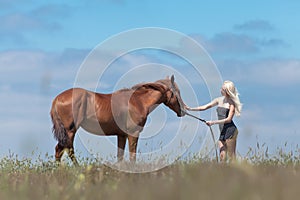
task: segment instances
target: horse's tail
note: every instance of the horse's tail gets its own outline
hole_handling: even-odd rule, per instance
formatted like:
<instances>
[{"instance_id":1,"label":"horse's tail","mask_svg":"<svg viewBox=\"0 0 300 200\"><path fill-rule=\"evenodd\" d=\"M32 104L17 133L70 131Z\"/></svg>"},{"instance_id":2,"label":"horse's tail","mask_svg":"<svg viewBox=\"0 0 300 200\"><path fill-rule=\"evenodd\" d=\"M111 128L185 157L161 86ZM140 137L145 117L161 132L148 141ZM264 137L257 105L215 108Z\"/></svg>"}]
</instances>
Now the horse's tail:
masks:
<instances>
[{"instance_id":1,"label":"horse's tail","mask_svg":"<svg viewBox=\"0 0 300 200\"><path fill-rule=\"evenodd\" d=\"M54 100L52 106L51 111L50 113L53 125L52 131L54 135L54 137L58 142L59 145L64 147L65 146L67 145L68 141L67 131L66 130L63 123L62 122L60 117L57 112L55 102L55 100Z\"/></svg>"}]
</instances>

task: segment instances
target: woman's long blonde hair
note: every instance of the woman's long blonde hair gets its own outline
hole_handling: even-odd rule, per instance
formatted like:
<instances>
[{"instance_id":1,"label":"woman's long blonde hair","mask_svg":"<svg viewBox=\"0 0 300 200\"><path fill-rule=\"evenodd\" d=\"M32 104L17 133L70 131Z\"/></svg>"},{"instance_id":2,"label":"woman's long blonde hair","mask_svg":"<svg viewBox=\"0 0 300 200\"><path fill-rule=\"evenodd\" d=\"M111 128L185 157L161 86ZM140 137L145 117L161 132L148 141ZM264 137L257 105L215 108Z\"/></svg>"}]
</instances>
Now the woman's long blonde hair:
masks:
<instances>
[{"instance_id":1,"label":"woman's long blonde hair","mask_svg":"<svg viewBox=\"0 0 300 200\"><path fill-rule=\"evenodd\" d=\"M242 103L241 103L239 98L239 94L237 90L232 81L227 81L229 80L225 81L224 82L223 86L226 93L234 103L235 105L235 114L238 116L240 116L242 108Z\"/></svg>"}]
</instances>

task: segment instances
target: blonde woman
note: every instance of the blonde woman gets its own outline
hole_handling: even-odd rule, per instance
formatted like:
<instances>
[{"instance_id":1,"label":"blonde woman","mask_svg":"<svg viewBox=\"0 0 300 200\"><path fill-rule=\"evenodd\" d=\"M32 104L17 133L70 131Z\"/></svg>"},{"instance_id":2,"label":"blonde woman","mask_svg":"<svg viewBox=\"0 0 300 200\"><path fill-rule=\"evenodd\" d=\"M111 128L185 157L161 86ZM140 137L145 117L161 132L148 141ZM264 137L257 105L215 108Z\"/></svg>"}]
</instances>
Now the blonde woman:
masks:
<instances>
[{"instance_id":1,"label":"blonde woman","mask_svg":"<svg viewBox=\"0 0 300 200\"><path fill-rule=\"evenodd\" d=\"M221 91L222 96L215 99L208 104L197 107L192 108L185 106L186 109L192 111L202 111L213 107L218 106L217 108L218 120L212 121L206 121L207 125L210 126L217 124L219 125L220 135L218 143L220 150L220 161L224 161L228 158L225 156L228 156L230 160L235 159L236 155L236 141L238 133L238 130L236 126L233 121L233 115L239 116L241 113L242 105L239 99L239 95L237 90L235 87L233 82L229 81L225 81L222 86Z\"/></svg>"}]
</instances>

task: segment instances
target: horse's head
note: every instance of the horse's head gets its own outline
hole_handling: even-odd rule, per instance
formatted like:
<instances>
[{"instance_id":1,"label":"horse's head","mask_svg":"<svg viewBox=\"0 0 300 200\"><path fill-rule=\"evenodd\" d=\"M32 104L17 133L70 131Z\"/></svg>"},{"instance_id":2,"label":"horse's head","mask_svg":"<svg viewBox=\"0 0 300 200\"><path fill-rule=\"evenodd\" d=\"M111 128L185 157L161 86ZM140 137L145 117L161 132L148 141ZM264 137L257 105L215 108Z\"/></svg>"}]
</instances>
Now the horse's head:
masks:
<instances>
[{"instance_id":1,"label":"horse's head","mask_svg":"<svg viewBox=\"0 0 300 200\"><path fill-rule=\"evenodd\" d=\"M163 103L175 112L176 112L178 117L181 117L185 115L184 108L184 104L181 97L179 88L178 87L174 80L174 75L172 75L172 76L169 80L168 76L164 81L167 88L165 95L166 95L165 101Z\"/></svg>"}]
</instances>

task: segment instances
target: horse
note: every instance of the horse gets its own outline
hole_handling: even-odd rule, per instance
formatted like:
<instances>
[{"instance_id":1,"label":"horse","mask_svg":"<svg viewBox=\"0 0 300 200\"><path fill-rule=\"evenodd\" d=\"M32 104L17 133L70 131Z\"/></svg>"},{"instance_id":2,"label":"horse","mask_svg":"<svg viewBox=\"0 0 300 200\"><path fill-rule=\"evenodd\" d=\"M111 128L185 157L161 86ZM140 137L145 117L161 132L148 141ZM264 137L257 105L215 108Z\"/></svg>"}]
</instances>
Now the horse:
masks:
<instances>
[{"instance_id":1,"label":"horse","mask_svg":"<svg viewBox=\"0 0 300 200\"><path fill-rule=\"evenodd\" d=\"M60 163L62 155L66 150L74 165L79 166L75 156L73 144L76 132L81 127L86 131L93 134L105 136L117 136L117 147L118 145L117 158L118 162L123 161L125 145L128 138L129 154L130 162L136 162L136 155L137 145L140 133L143 129L148 116L156 107L162 103L168 107L176 113L178 117L184 116L183 106L183 102L181 98L179 89L174 80L174 74L170 79L169 77L154 82L140 83L130 88L119 90L109 94L97 93L80 88L72 88L65 91L56 96L53 101L50 113L53 125L52 131L55 138L58 142L55 148L55 160Z\"/></svg>"}]
</instances>

